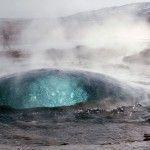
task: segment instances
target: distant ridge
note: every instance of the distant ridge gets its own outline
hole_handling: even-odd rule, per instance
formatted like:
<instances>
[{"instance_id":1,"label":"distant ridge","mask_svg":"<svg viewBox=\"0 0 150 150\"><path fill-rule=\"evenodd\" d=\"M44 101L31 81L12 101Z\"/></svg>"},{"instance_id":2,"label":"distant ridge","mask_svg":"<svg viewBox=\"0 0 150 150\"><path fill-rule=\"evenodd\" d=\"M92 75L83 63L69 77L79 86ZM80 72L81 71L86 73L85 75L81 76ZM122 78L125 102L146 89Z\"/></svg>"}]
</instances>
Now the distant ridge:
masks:
<instances>
[{"instance_id":1,"label":"distant ridge","mask_svg":"<svg viewBox=\"0 0 150 150\"><path fill-rule=\"evenodd\" d=\"M116 15L121 15L119 14L128 15L138 16L140 17L149 18L150 16L150 2L140 2L142 3L137 3L129 4L121 6L117 6L104 8L96 10L83 12L76 13L76 14L60 18L61 21L64 22L70 22L75 21L79 22L83 23L81 22L98 21L102 21L108 18L112 17Z\"/></svg>"}]
</instances>

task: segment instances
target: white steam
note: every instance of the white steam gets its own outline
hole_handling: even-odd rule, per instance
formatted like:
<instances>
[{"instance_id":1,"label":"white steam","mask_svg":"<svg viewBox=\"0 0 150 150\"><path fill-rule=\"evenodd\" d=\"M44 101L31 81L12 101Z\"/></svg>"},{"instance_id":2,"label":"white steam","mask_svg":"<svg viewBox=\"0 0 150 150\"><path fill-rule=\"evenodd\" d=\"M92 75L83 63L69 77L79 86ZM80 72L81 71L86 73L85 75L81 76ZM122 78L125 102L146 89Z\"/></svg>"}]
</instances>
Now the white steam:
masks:
<instances>
[{"instance_id":1,"label":"white steam","mask_svg":"<svg viewBox=\"0 0 150 150\"><path fill-rule=\"evenodd\" d=\"M16 72L33 69L42 68L66 68L83 69L105 73L115 77L121 79L128 81L139 81L139 74L143 73L143 69L137 65L124 64L122 60L124 56L135 54L145 49L149 48L150 34L150 24L145 20L140 19L132 15L121 15L113 16L102 22L93 22L85 23L80 24L79 22L69 22L65 23L59 20L55 20L41 19L31 20L25 25L23 27L17 36L17 41L15 41L10 45L12 50L18 50L24 53L28 57L24 57L18 60L18 58L11 58L7 56L2 56L1 69L1 75L4 75ZM146 74L150 73L148 70ZM149 68L149 66L145 66Z\"/></svg>"},{"instance_id":2,"label":"white steam","mask_svg":"<svg viewBox=\"0 0 150 150\"><path fill-rule=\"evenodd\" d=\"M127 54L128 55L132 53L136 53L147 47L147 42L149 42L150 38L150 26L147 22L143 21L135 21L135 19L134 18L124 17L122 15L121 19L119 16L119 18L111 19L107 21L102 25L94 25L88 29L83 32L85 32L85 36L83 39L83 45L85 45L96 48L101 48L112 49L122 54L123 55Z\"/></svg>"}]
</instances>

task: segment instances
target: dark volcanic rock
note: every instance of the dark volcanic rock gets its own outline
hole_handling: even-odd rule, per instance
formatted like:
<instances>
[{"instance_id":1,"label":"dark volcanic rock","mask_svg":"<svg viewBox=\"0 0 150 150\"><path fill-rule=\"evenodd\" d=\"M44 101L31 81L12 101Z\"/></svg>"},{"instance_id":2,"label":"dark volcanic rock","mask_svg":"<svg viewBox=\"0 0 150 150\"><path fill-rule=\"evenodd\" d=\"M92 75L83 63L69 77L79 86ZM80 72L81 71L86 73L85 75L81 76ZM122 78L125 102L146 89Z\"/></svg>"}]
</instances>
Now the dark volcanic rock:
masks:
<instances>
[{"instance_id":1,"label":"dark volcanic rock","mask_svg":"<svg viewBox=\"0 0 150 150\"><path fill-rule=\"evenodd\" d=\"M139 53L134 55L128 56L123 58L123 61L129 63L134 63L139 64L150 65L150 49L145 49L147 50L142 51Z\"/></svg>"}]
</instances>

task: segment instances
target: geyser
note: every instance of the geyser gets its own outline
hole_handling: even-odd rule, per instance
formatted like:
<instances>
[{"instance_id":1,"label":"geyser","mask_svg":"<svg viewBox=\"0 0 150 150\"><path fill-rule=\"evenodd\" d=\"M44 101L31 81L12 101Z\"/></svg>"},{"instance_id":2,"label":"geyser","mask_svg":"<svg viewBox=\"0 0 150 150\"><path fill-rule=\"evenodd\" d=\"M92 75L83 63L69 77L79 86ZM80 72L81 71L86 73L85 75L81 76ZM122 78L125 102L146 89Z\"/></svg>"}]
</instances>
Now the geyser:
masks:
<instances>
[{"instance_id":1,"label":"geyser","mask_svg":"<svg viewBox=\"0 0 150 150\"><path fill-rule=\"evenodd\" d=\"M10 76L4 77L0 79L0 106L9 106L13 108L20 109L26 108L43 107L47 107L68 106L73 105L77 103L95 100L102 100L110 98L116 101L119 100L125 101L128 100L137 100L139 97L135 89L116 80L110 77L98 73L94 73L83 71L79 71L57 70L46 70L36 70L28 72L16 74Z\"/></svg>"}]
</instances>

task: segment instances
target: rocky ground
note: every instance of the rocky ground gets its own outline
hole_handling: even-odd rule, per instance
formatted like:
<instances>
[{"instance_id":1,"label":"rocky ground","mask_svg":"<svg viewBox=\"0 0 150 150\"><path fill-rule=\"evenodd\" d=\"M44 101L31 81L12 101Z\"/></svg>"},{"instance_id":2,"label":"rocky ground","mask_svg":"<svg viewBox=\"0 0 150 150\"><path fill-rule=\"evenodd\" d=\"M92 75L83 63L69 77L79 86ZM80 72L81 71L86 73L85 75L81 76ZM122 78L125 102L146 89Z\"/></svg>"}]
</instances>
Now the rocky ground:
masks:
<instances>
[{"instance_id":1,"label":"rocky ground","mask_svg":"<svg viewBox=\"0 0 150 150\"><path fill-rule=\"evenodd\" d=\"M74 150L78 149L81 150L85 150L116 149L123 149L128 150L132 149L143 150L148 150L150 146L150 117L149 113L150 109L139 106L134 108L132 107L123 107L109 111L102 110L98 109L77 110L73 109L69 110L65 110L61 108L54 109L32 110L19 111L11 110L7 110L1 109L0 122L0 148L3 150L53 150Z\"/></svg>"}]
</instances>

